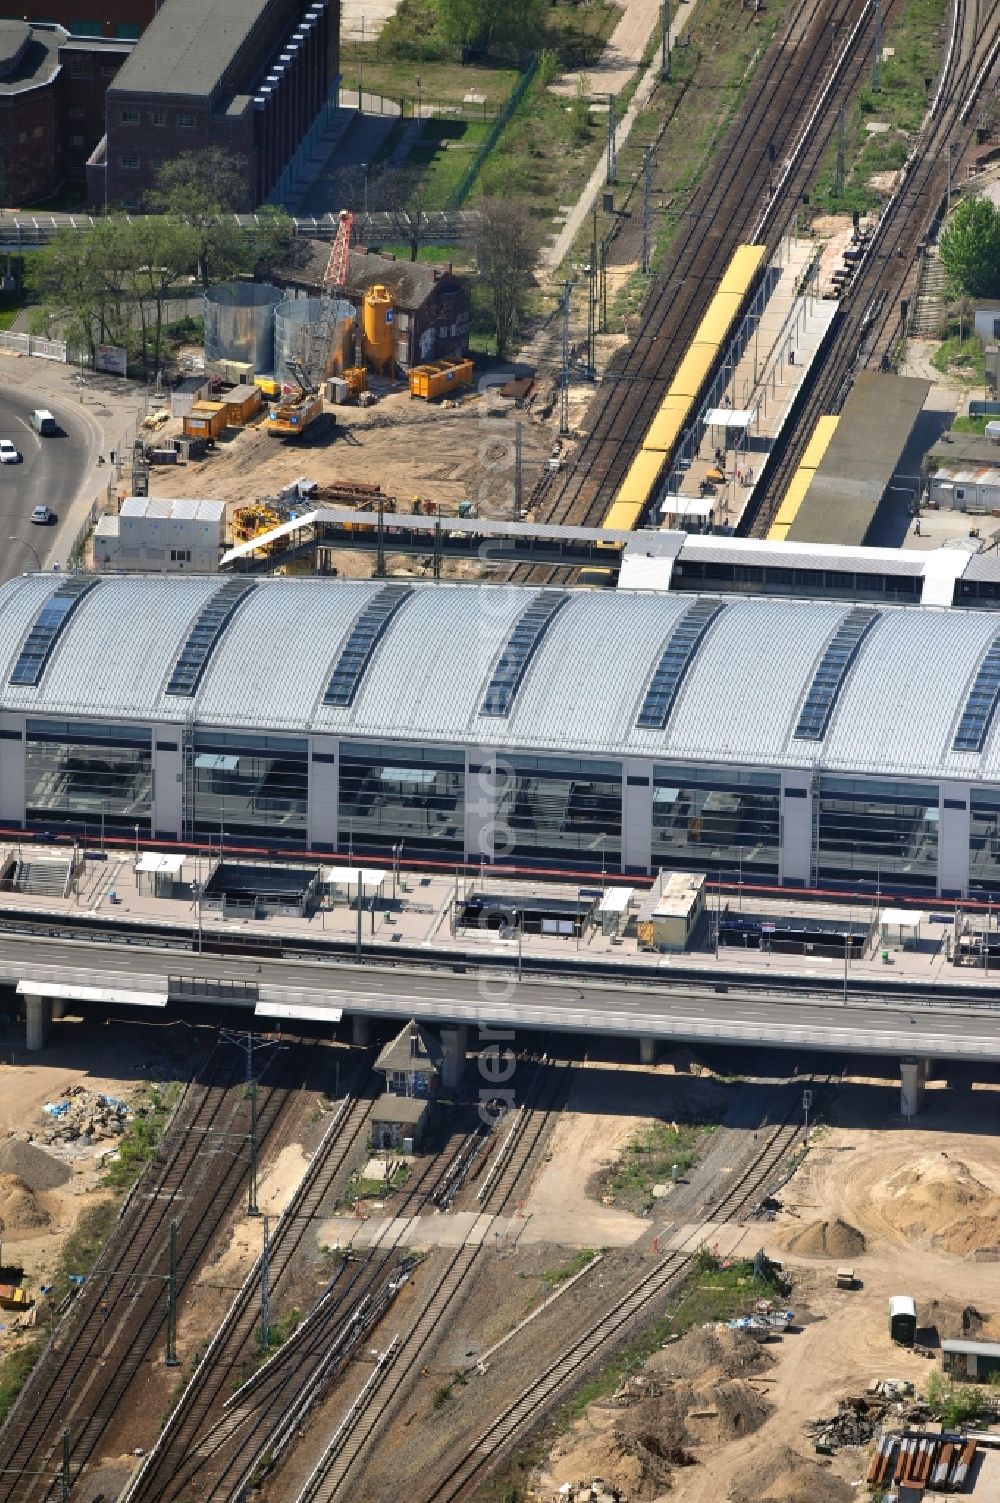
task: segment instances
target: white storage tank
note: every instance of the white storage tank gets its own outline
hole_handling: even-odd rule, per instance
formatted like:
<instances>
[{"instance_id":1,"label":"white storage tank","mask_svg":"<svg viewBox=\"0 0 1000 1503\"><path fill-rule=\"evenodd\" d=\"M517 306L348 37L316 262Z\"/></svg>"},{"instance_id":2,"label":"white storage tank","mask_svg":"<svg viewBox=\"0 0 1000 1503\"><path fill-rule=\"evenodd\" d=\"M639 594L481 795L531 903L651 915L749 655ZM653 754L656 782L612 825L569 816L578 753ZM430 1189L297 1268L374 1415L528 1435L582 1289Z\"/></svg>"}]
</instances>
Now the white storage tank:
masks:
<instances>
[{"instance_id":1,"label":"white storage tank","mask_svg":"<svg viewBox=\"0 0 1000 1503\"><path fill-rule=\"evenodd\" d=\"M283 292L272 285L244 282L229 282L210 289L204 296L205 348L205 362L231 361L246 364L255 372L266 372L273 369L274 349L274 308L282 302Z\"/></svg>"}]
</instances>

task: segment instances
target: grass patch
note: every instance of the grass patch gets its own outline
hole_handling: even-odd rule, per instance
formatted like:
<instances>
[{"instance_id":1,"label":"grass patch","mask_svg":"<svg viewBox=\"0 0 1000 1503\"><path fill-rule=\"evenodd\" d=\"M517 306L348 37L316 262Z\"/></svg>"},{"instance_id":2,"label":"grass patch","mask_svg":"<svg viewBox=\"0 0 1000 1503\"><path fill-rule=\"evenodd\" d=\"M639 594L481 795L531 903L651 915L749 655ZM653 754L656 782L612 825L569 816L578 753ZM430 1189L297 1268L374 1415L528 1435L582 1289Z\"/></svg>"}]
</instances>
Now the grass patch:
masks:
<instances>
[{"instance_id":1,"label":"grass patch","mask_svg":"<svg viewBox=\"0 0 1000 1503\"><path fill-rule=\"evenodd\" d=\"M648 1209L653 1203L653 1186L670 1181L674 1164L682 1175L692 1166L705 1139L715 1129L715 1124L691 1123L670 1124L663 1122L654 1122L644 1129L627 1145L621 1158L606 1172L603 1182L603 1193L627 1208L640 1211Z\"/></svg>"},{"instance_id":2,"label":"grass patch","mask_svg":"<svg viewBox=\"0 0 1000 1503\"><path fill-rule=\"evenodd\" d=\"M6 301L0 302L0 332L5 332L9 330L17 317L22 305L18 304L12 304Z\"/></svg>"},{"instance_id":3,"label":"grass patch","mask_svg":"<svg viewBox=\"0 0 1000 1503\"><path fill-rule=\"evenodd\" d=\"M574 1277L590 1264L597 1255L597 1251L593 1249L580 1249L569 1262L554 1268L545 1270L542 1275L543 1281L548 1285L557 1286Z\"/></svg>"},{"instance_id":4,"label":"grass patch","mask_svg":"<svg viewBox=\"0 0 1000 1503\"><path fill-rule=\"evenodd\" d=\"M388 1179L366 1178L358 1169L352 1174L338 1203L338 1209L349 1208L357 1201L385 1199L405 1184L411 1172L410 1164L399 1162L391 1175Z\"/></svg>"},{"instance_id":5,"label":"grass patch","mask_svg":"<svg viewBox=\"0 0 1000 1503\"><path fill-rule=\"evenodd\" d=\"M940 372L952 378L975 387L981 387L985 384L984 361L984 348L982 340L976 336L965 338L956 335L945 339L931 358L931 364Z\"/></svg>"},{"instance_id":6,"label":"grass patch","mask_svg":"<svg viewBox=\"0 0 1000 1503\"><path fill-rule=\"evenodd\" d=\"M987 416L977 417L961 416L955 418L952 425L952 431L972 435L985 436L986 426L991 419Z\"/></svg>"},{"instance_id":7,"label":"grass patch","mask_svg":"<svg viewBox=\"0 0 1000 1503\"><path fill-rule=\"evenodd\" d=\"M119 1140L118 1158L106 1168L102 1183L115 1190L124 1192L132 1185L155 1154L170 1115L181 1093L179 1082L170 1082L163 1086L152 1086L139 1091L134 1109L134 1117Z\"/></svg>"},{"instance_id":8,"label":"grass patch","mask_svg":"<svg viewBox=\"0 0 1000 1503\"><path fill-rule=\"evenodd\" d=\"M832 143L825 154L812 195L814 212L865 212L877 206L886 194L869 186L869 178L878 173L899 170L908 155L910 137L919 130L928 99L924 79L936 77L941 52L947 9L945 0L907 0L901 16L885 32L885 44L894 54L883 61L880 92L874 92L872 76L858 92L848 110L843 194L836 193L836 143ZM871 122L887 123L889 132L870 134L865 127Z\"/></svg>"},{"instance_id":9,"label":"grass patch","mask_svg":"<svg viewBox=\"0 0 1000 1503\"><path fill-rule=\"evenodd\" d=\"M46 1338L42 1335L35 1335L27 1342L0 1360L0 1424L5 1419L43 1350Z\"/></svg>"}]
</instances>

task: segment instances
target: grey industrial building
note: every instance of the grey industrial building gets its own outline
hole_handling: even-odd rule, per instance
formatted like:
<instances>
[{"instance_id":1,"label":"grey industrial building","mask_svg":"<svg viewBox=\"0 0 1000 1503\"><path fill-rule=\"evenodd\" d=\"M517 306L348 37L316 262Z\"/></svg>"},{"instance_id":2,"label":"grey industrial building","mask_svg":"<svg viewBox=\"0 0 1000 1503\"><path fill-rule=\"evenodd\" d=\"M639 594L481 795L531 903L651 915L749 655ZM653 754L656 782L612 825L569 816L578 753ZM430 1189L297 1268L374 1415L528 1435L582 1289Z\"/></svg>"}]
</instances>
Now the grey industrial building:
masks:
<instances>
[{"instance_id":1,"label":"grey industrial building","mask_svg":"<svg viewBox=\"0 0 1000 1503\"><path fill-rule=\"evenodd\" d=\"M138 210L165 161L205 146L220 146L246 162L245 208L254 208L269 197L335 98L339 74L339 0L171 0L157 12L106 96L106 137L88 164L88 192L92 208L111 203Z\"/></svg>"},{"instance_id":2,"label":"grey industrial building","mask_svg":"<svg viewBox=\"0 0 1000 1503\"><path fill-rule=\"evenodd\" d=\"M99 828L137 839L269 852L390 852L441 863L496 861L528 868L638 872L677 868L798 886L873 886L918 893L1000 893L1000 612L623 590L597 591L371 580L25 575L0 588L0 827L95 838Z\"/></svg>"}]
</instances>

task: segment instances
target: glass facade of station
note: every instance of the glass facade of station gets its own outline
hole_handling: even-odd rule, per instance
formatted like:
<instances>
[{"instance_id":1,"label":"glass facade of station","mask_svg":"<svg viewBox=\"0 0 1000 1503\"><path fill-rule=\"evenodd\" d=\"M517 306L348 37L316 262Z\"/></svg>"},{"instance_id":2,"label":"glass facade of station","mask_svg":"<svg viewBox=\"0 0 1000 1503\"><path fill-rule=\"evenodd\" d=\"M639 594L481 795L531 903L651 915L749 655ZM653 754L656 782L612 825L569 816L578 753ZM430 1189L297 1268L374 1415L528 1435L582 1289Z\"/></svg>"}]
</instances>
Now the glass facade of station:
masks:
<instances>
[{"instance_id":1,"label":"glass facade of station","mask_svg":"<svg viewBox=\"0 0 1000 1503\"><path fill-rule=\"evenodd\" d=\"M199 730L194 741L193 792L193 827L196 840L224 848L226 841L263 846L306 846L308 823L308 742L304 739Z\"/></svg>"},{"instance_id":2,"label":"glass facade of station","mask_svg":"<svg viewBox=\"0 0 1000 1503\"><path fill-rule=\"evenodd\" d=\"M1000 896L1000 789L973 788L970 799L970 856L969 891Z\"/></svg>"},{"instance_id":3,"label":"glass facade of station","mask_svg":"<svg viewBox=\"0 0 1000 1503\"><path fill-rule=\"evenodd\" d=\"M815 854L819 881L839 882L863 881L906 890L937 890L938 865L939 793L937 786L826 776L819 779L818 848Z\"/></svg>"},{"instance_id":4,"label":"glass facade of station","mask_svg":"<svg viewBox=\"0 0 1000 1503\"><path fill-rule=\"evenodd\" d=\"M671 867L725 873L751 880L756 876L776 879L780 865L780 776L766 771L656 765L653 778L652 869Z\"/></svg>"},{"instance_id":5,"label":"glass facade of station","mask_svg":"<svg viewBox=\"0 0 1000 1503\"><path fill-rule=\"evenodd\" d=\"M28 719L26 726L25 824L28 829L68 830L97 839L103 830L133 830L138 823L142 837L148 837L152 807L152 757L150 729L135 726Z\"/></svg>"},{"instance_id":6,"label":"glass facade of station","mask_svg":"<svg viewBox=\"0 0 1000 1503\"><path fill-rule=\"evenodd\" d=\"M465 754L461 751L417 745L342 742L340 747L338 835L338 850L390 849L402 841L408 854L420 851L463 854L465 846Z\"/></svg>"},{"instance_id":7,"label":"glass facade of station","mask_svg":"<svg viewBox=\"0 0 1000 1503\"><path fill-rule=\"evenodd\" d=\"M506 862L517 865L570 863L575 866L612 870L620 867L622 847L622 772L620 763L502 752L496 760L496 815L498 844L507 849Z\"/></svg>"}]
</instances>

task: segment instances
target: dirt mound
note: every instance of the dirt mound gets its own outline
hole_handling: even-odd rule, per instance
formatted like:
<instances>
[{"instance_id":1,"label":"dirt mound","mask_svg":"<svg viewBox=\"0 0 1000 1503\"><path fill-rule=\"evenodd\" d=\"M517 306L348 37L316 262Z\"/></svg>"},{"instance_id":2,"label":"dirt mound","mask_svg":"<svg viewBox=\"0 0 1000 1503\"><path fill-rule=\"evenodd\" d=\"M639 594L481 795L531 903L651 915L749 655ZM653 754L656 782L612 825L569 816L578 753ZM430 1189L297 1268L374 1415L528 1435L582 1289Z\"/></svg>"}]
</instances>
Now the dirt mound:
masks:
<instances>
[{"instance_id":1,"label":"dirt mound","mask_svg":"<svg viewBox=\"0 0 1000 1503\"><path fill-rule=\"evenodd\" d=\"M828 1258L839 1258L859 1256L866 1251L865 1237L858 1229L840 1218L812 1223L797 1232L787 1242L787 1250L809 1256Z\"/></svg>"},{"instance_id":2,"label":"dirt mound","mask_svg":"<svg viewBox=\"0 0 1000 1503\"><path fill-rule=\"evenodd\" d=\"M1 1173L0 1178L0 1224L7 1233L42 1229L49 1224L48 1213L38 1203L32 1189L17 1174Z\"/></svg>"},{"instance_id":3,"label":"dirt mound","mask_svg":"<svg viewBox=\"0 0 1000 1503\"><path fill-rule=\"evenodd\" d=\"M33 1192L51 1190L66 1183L72 1175L68 1166L32 1143L14 1138L8 1138L0 1144L0 1172L18 1176Z\"/></svg>"},{"instance_id":4,"label":"dirt mound","mask_svg":"<svg viewBox=\"0 0 1000 1503\"><path fill-rule=\"evenodd\" d=\"M647 1365L650 1370L662 1376L703 1381L713 1377L719 1379L744 1377L765 1370L773 1360L770 1354L746 1332L731 1330L723 1326L691 1328L679 1341L652 1355Z\"/></svg>"},{"instance_id":5,"label":"dirt mound","mask_svg":"<svg viewBox=\"0 0 1000 1503\"><path fill-rule=\"evenodd\" d=\"M882 1216L906 1240L979 1261L1000 1260L1000 1197L962 1162L943 1154L925 1158L899 1169L885 1180L876 1193L875 1198Z\"/></svg>"},{"instance_id":6,"label":"dirt mound","mask_svg":"<svg viewBox=\"0 0 1000 1503\"><path fill-rule=\"evenodd\" d=\"M846 1482L831 1474L828 1465L804 1457L788 1448L783 1448L765 1460L758 1459L736 1478L728 1494L730 1503L818 1503L853 1503L857 1492Z\"/></svg>"},{"instance_id":7,"label":"dirt mound","mask_svg":"<svg viewBox=\"0 0 1000 1503\"><path fill-rule=\"evenodd\" d=\"M962 1306L959 1301L944 1299L934 1299L920 1305L918 1312L921 1327L935 1329L941 1340L967 1339L974 1340L991 1340L997 1337L997 1323L992 1316L970 1305Z\"/></svg>"}]
</instances>

